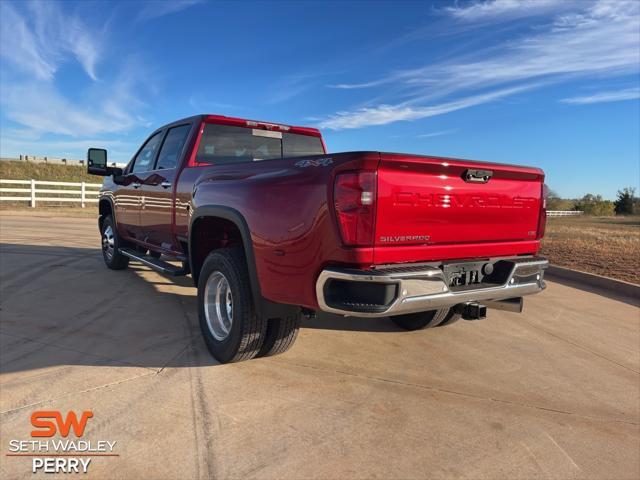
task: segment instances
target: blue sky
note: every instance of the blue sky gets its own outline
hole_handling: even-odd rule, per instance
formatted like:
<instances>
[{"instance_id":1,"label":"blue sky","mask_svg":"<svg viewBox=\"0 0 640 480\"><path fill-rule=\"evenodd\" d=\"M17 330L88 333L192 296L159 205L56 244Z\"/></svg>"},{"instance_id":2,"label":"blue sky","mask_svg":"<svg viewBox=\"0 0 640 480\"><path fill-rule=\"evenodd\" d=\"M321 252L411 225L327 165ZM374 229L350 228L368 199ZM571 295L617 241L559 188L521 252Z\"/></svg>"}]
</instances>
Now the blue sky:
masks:
<instances>
[{"instance_id":1,"label":"blue sky","mask_svg":"<svg viewBox=\"0 0 640 480\"><path fill-rule=\"evenodd\" d=\"M196 113L215 113L291 124L312 125L322 129L330 151L383 150L457 157L541 166L547 173L547 183L563 197L576 197L592 191L613 199L618 188L639 185L640 169L640 2L633 0L517 0L392 2L209 2L205 1L155 2L13 2L0 0L0 154L13 157L21 153L82 158L88 146L107 146L112 160L126 162L151 130L167 122Z\"/></svg>"}]
</instances>

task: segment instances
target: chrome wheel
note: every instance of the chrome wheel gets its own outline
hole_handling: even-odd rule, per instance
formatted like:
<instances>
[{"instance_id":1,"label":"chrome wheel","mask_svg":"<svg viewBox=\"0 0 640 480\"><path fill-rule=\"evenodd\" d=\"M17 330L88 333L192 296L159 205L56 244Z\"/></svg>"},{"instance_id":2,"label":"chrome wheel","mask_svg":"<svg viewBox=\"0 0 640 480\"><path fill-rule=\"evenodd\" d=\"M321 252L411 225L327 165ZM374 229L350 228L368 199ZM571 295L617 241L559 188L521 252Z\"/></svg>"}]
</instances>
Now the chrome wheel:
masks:
<instances>
[{"instance_id":1,"label":"chrome wheel","mask_svg":"<svg viewBox=\"0 0 640 480\"><path fill-rule=\"evenodd\" d=\"M204 296L204 309L206 320L209 330L215 339L219 341L223 340L228 336L232 326L233 318L233 297L229 283L225 276L221 272L217 271L211 274L208 279L205 287Z\"/></svg>"},{"instance_id":2,"label":"chrome wheel","mask_svg":"<svg viewBox=\"0 0 640 480\"><path fill-rule=\"evenodd\" d=\"M104 230L102 238L102 248L104 253L108 260L112 259L115 252L115 247L114 234L111 225L108 225Z\"/></svg>"}]
</instances>

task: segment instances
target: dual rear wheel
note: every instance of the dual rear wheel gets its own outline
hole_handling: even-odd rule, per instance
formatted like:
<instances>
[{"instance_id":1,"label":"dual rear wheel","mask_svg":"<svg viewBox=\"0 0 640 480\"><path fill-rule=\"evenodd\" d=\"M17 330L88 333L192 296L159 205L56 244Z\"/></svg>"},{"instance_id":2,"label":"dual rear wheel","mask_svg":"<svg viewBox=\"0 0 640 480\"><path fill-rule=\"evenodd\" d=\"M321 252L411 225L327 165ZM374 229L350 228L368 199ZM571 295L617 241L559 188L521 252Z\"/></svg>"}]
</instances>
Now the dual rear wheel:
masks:
<instances>
[{"instance_id":1,"label":"dual rear wheel","mask_svg":"<svg viewBox=\"0 0 640 480\"><path fill-rule=\"evenodd\" d=\"M198 281L198 305L200 326L208 348L213 356L222 363L236 362L257 357L279 354L289 349L293 344L297 336L300 324L300 315L296 314L281 318L263 318L255 309L248 274L245 257L242 250L238 248L223 248L210 253L205 260Z\"/></svg>"},{"instance_id":2,"label":"dual rear wheel","mask_svg":"<svg viewBox=\"0 0 640 480\"><path fill-rule=\"evenodd\" d=\"M235 362L263 356L275 355L286 351L294 344L300 325L300 314L296 313L285 317L265 319L255 311L244 252L239 248L225 248L214 251L207 256L200 273L198 285L198 309L200 326L208 348L213 356L222 363ZM430 311L390 317L399 326L407 330L415 330L447 325L458 320L461 316L448 309ZM121 242L118 236L111 216L105 216L101 226L103 256L107 267L118 270L126 268L130 259L119 252Z\"/></svg>"},{"instance_id":3,"label":"dual rear wheel","mask_svg":"<svg viewBox=\"0 0 640 480\"><path fill-rule=\"evenodd\" d=\"M300 314L280 318L264 319L255 310L252 297L245 257L242 250L238 248L225 248L210 253L203 264L198 283L198 298L200 326L207 345L213 356L222 363L235 362L263 356L275 355L286 351L292 346L297 336L300 324ZM460 319L460 315L450 309L442 309L390 317L402 329L413 330L448 325Z\"/></svg>"}]
</instances>

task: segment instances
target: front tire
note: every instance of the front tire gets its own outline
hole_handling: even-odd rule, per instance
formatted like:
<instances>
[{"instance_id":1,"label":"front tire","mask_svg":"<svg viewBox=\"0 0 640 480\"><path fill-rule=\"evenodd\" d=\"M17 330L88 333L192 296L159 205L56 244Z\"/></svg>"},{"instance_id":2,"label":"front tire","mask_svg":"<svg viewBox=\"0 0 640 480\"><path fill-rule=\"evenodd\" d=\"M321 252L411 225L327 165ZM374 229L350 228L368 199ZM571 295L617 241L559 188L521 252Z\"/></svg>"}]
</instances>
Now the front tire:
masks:
<instances>
[{"instance_id":1,"label":"front tire","mask_svg":"<svg viewBox=\"0 0 640 480\"><path fill-rule=\"evenodd\" d=\"M409 331L418 330L424 328L432 328L437 326L446 321L449 313L449 308L443 308L445 309L434 310L423 312L419 312L410 314L400 315L390 317L397 325L406 330L411 330Z\"/></svg>"},{"instance_id":2,"label":"front tire","mask_svg":"<svg viewBox=\"0 0 640 480\"><path fill-rule=\"evenodd\" d=\"M119 248L122 246L122 242L119 238L117 232L112 216L108 215L103 219L101 227L102 251L104 261L107 267L114 270L121 270L127 268L130 259L119 252Z\"/></svg>"},{"instance_id":3,"label":"front tire","mask_svg":"<svg viewBox=\"0 0 640 480\"><path fill-rule=\"evenodd\" d=\"M245 258L242 250L238 248L227 248L214 251L207 256L201 270L198 282L198 307L200 327L209 351L221 364L251 359L258 354L264 342L267 326L267 322L260 317L255 310L250 286Z\"/></svg>"}]
</instances>

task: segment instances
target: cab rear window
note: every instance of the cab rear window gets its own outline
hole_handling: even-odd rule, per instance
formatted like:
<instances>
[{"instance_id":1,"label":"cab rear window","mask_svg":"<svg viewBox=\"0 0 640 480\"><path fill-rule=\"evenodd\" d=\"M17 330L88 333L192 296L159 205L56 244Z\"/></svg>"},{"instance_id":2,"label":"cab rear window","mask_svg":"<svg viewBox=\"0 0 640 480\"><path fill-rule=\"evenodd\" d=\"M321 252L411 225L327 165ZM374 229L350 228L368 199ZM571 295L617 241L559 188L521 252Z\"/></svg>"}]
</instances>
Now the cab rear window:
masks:
<instances>
[{"instance_id":1,"label":"cab rear window","mask_svg":"<svg viewBox=\"0 0 640 480\"><path fill-rule=\"evenodd\" d=\"M264 130L241 127L211 124L206 124L203 132L196 157L196 162L201 163L218 164L239 163L298 156L321 155L324 151L320 138L306 135L294 134L286 132Z\"/></svg>"}]
</instances>

